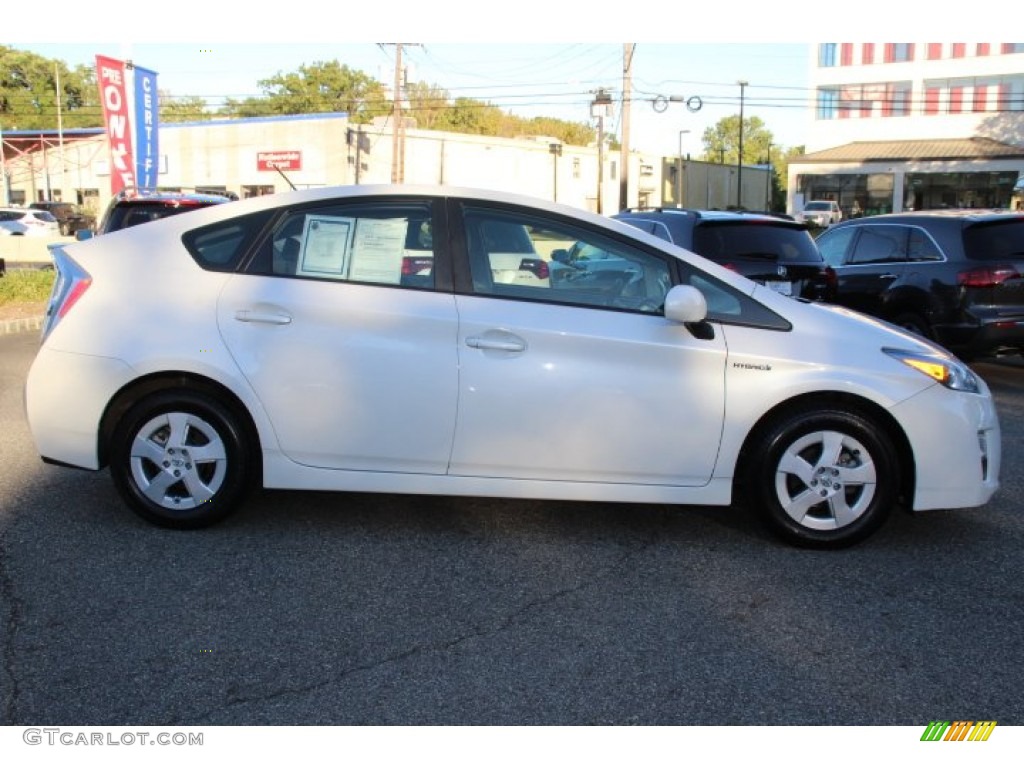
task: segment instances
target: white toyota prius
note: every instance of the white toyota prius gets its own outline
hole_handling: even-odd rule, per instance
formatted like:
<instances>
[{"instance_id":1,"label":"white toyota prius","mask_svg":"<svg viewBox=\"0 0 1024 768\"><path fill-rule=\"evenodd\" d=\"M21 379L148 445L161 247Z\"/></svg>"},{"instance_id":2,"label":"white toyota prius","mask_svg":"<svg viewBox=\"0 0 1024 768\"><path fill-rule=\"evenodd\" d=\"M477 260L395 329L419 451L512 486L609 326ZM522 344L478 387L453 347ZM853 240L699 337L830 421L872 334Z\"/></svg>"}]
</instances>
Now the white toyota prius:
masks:
<instances>
[{"instance_id":1,"label":"white toyota prius","mask_svg":"<svg viewBox=\"0 0 1024 768\"><path fill-rule=\"evenodd\" d=\"M179 528L208 526L234 510L250 487L712 505L744 500L782 538L804 546L846 547L873 533L896 505L920 511L981 506L998 490L1001 446L997 415L987 385L952 355L922 338L837 307L793 299L629 226L583 211L514 195L446 187L366 186L312 189L224 204L82 242L52 247L57 276L40 347L26 383L26 409L37 450L46 462L97 470L107 466L127 505L155 524ZM599 266L565 257L588 249L604 255Z\"/></svg>"}]
</instances>

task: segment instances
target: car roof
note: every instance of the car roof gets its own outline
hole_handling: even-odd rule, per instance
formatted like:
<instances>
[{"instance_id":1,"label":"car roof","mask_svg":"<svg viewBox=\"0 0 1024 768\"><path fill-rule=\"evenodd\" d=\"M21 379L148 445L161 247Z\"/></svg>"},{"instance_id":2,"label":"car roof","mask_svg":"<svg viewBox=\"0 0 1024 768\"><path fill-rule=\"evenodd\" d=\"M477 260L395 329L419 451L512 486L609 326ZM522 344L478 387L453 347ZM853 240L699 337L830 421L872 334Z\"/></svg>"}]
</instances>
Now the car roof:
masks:
<instances>
[{"instance_id":1,"label":"car roof","mask_svg":"<svg viewBox=\"0 0 1024 768\"><path fill-rule=\"evenodd\" d=\"M232 201L231 196L199 191L186 192L174 190L151 189L132 187L126 187L117 194L114 199L115 204L126 202L155 203L183 201L209 203L218 203Z\"/></svg>"},{"instance_id":2,"label":"car roof","mask_svg":"<svg viewBox=\"0 0 1024 768\"><path fill-rule=\"evenodd\" d=\"M657 215L678 216L714 221L739 220L792 221L791 217L756 211L699 209L673 208L640 208L636 209L627 209L613 215L613 218L631 216Z\"/></svg>"},{"instance_id":3,"label":"car roof","mask_svg":"<svg viewBox=\"0 0 1024 768\"><path fill-rule=\"evenodd\" d=\"M923 211L914 211L886 214L881 214L843 221L835 225L844 227L857 224L884 223L899 223L959 220L979 223L996 221L1020 219L1024 221L1024 213L1011 211L1004 209L938 209Z\"/></svg>"}]
</instances>

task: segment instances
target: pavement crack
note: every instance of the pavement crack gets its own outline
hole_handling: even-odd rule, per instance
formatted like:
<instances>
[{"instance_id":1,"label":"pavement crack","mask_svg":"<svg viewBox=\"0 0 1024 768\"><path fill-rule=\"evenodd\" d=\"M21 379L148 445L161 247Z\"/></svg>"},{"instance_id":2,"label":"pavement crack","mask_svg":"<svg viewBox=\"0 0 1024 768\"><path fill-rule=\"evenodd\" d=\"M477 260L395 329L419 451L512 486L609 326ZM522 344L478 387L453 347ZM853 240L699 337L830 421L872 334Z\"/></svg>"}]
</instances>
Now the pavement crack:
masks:
<instances>
[{"instance_id":1,"label":"pavement crack","mask_svg":"<svg viewBox=\"0 0 1024 768\"><path fill-rule=\"evenodd\" d=\"M448 640L414 646L375 660L350 667L327 679L301 686L287 686L264 694L245 696L230 693L224 704L190 717L189 722L204 722L210 717L224 712L225 707L242 706L270 702L289 696L301 696L336 685L354 676L362 674L424 654L445 652L472 641L499 635L528 616L571 595L581 592L604 580L655 544L659 537L658 533L652 533L637 546L627 551L606 566L575 585L554 591L529 601L489 626L479 626L474 630ZM167 725L183 725L188 724L180 721L169 721Z\"/></svg>"}]
</instances>

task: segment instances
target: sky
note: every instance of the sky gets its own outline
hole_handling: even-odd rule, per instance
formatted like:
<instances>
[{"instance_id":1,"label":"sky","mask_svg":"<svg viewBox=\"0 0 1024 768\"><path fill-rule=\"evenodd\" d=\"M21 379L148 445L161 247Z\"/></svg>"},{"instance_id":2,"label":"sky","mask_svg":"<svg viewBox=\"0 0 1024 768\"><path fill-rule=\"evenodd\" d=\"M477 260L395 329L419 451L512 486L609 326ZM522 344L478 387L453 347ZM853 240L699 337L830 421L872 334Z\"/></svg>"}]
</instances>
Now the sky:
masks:
<instances>
[{"instance_id":1,"label":"sky","mask_svg":"<svg viewBox=\"0 0 1024 768\"><path fill-rule=\"evenodd\" d=\"M631 142L634 149L675 156L682 140L683 153L702 153L701 134L724 116L739 112L740 79L750 82L744 89L745 116L758 115L774 135L776 145L802 145L807 106L808 44L710 44L694 43L637 43L633 55ZM589 104L598 88L607 88L617 100L623 89L624 44L599 42L595 43L426 43L403 46L410 81L424 81L447 90L452 97L464 96L483 100L522 117L540 115L591 123ZM216 108L228 97L237 99L261 94L257 81L319 61L336 60L390 84L393 78L395 46L372 43L255 44L234 42L190 44L105 42L84 43L19 43L14 46L73 65L93 65L97 54L132 60L135 64L157 71L159 88L177 97L200 96ZM656 97L684 97L685 102L670 101L662 113L654 110ZM621 137L620 113L618 109L604 127Z\"/></svg>"},{"instance_id":2,"label":"sky","mask_svg":"<svg viewBox=\"0 0 1024 768\"><path fill-rule=\"evenodd\" d=\"M394 0L374 6L365 2L330 4L304 0L272 5L240 4L175 0L168 13L130 11L122 14L72 0L52 0L47 5L63 23L45 32L4 29L16 38L8 44L74 65L93 65L97 54L130 60L159 73L159 88L177 97L201 96L216 108L224 99L261 95L258 81L319 61L335 60L389 83L393 80L394 45L383 41L404 41L410 80L440 86L452 95L476 98L523 117L543 115L592 124L589 105L597 88L607 88L617 100L623 89L623 40L635 40L630 147L657 155L702 154L702 133L725 116L738 114L743 79L744 115L760 117L779 147L802 146L810 120L809 79L813 42L832 30L843 39L949 39L948 19L921 2L860 0L856 6L828 5L829 13L804 22L808 5L787 0L734 0L727 5L660 0L600 9L593 3L517 0L510 4L441 0ZM979 21L959 18L955 29L967 39L978 32ZM653 108L656 97L684 97L659 113ZM605 128L621 137L619 110ZM982 40L1000 36L989 28Z\"/></svg>"}]
</instances>

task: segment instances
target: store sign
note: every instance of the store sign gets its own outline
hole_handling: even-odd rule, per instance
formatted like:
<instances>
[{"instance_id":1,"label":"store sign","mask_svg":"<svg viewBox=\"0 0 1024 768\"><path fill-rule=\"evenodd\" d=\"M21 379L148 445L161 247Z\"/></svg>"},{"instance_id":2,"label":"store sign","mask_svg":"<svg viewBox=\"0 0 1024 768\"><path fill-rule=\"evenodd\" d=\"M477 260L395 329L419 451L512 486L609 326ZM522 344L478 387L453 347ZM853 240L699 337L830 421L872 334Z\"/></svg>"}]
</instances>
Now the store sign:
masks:
<instances>
[{"instance_id":1,"label":"store sign","mask_svg":"<svg viewBox=\"0 0 1024 768\"><path fill-rule=\"evenodd\" d=\"M301 151L278 151L274 152L261 152L257 153L257 167L259 171L290 170L301 170L302 166L302 162Z\"/></svg>"},{"instance_id":2,"label":"store sign","mask_svg":"<svg viewBox=\"0 0 1024 768\"><path fill-rule=\"evenodd\" d=\"M99 87L106 131L109 144L111 169L111 192L115 195L126 187L135 186L134 161L130 123L124 62L97 55L96 60L97 79Z\"/></svg>"},{"instance_id":3,"label":"store sign","mask_svg":"<svg viewBox=\"0 0 1024 768\"><path fill-rule=\"evenodd\" d=\"M158 141L159 123L157 81L157 73L137 66L134 69L135 100L136 178L138 187L148 188L158 186L158 169L159 147Z\"/></svg>"}]
</instances>

